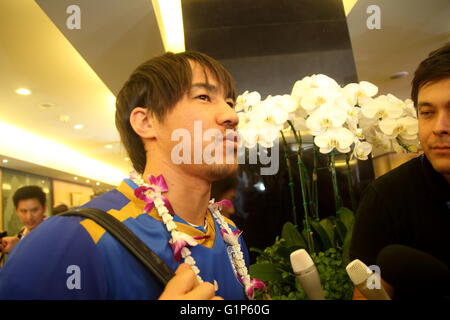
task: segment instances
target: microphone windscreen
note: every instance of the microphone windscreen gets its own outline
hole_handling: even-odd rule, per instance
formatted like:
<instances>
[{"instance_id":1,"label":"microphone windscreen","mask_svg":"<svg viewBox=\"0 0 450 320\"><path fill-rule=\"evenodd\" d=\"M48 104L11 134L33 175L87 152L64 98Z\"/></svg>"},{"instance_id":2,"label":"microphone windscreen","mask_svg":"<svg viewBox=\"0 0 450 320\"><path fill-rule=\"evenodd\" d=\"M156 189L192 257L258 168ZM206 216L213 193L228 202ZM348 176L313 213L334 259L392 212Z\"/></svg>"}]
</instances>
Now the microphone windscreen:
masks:
<instances>
[{"instance_id":1,"label":"microphone windscreen","mask_svg":"<svg viewBox=\"0 0 450 320\"><path fill-rule=\"evenodd\" d=\"M443 297L450 294L450 270L443 262L431 255L422 251L403 245L389 245L380 251L377 257L377 264L380 268L381 272L381 278L394 287L394 299L427 298Z\"/></svg>"},{"instance_id":2,"label":"microphone windscreen","mask_svg":"<svg viewBox=\"0 0 450 320\"><path fill-rule=\"evenodd\" d=\"M314 266L314 263L312 259L305 249L300 249L291 253L290 258L291 263L294 273L298 274Z\"/></svg>"},{"instance_id":3,"label":"microphone windscreen","mask_svg":"<svg viewBox=\"0 0 450 320\"><path fill-rule=\"evenodd\" d=\"M372 273L364 263L358 259L356 259L346 266L346 270L352 282L356 285L358 285L366 281L367 281L368 278Z\"/></svg>"}]
</instances>

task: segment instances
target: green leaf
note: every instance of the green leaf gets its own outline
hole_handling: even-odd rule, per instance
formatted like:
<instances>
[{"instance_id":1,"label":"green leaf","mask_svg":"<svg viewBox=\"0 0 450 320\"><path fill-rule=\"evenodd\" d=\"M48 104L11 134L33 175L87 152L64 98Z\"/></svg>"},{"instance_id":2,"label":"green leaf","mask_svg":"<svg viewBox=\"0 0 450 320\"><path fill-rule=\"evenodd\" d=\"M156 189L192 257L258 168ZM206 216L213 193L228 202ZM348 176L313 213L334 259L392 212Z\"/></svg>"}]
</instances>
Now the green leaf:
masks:
<instances>
[{"instance_id":1,"label":"green leaf","mask_svg":"<svg viewBox=\"0 0 450 320\"><path fill-rule=\"evenodd\" d=\"M323 227L317 222L313 220L310 221L311 226L313 229L317 234L323 246L323 250L326 250L332 247L332 242L329 237L327 233Z\"/></svg>"},{"instance_id":2,"label":"green leaf","mask_svg":"<svg viewBox=\"0 0 450 320\"><path fill-rule=\"evenodd\" d=\"M345 207L341 207L337 212L336 217L337 215L337 219L343 223L345 226L347 231L348 230L349 230L353 224L355 219L354 213L349 209Z\"/></svg>"},{"instance_id":3,"label":"green leaf","mask_svg":"<svg viewBox=\"0 0 450 320\"><path fill-rule=\"evenodd\" d=\"M292 247L296 246L297 247L305 248L307 247L306 243L304 239L295 226L290 222L286 222L283 227L282 230L282 238L286 240L286 246L288 247Z\"/></svg>"},{"instance_id":4,"label":"green leaf","mask_svg":"<svg viewBox=\"0 0 450 320\"><path fill-rule=\"evenodd\" d=\"M345 237L347 233L347 229L343 222L337 219L335 220L336 226L336 232L337 238L341 244L344 242Z\"/></svg>"},{"instance_id":5,"label":"green leaf","mask_svg":"<svg viewBox=\"0 0 450 320\"><path fill-rule=\"evenodd\" d=\"M334 241L335 235L334 227L335 229L335 227L332 221L333 220L331 220L327 218L323 218L319 223L327 233L330 240L331 240L331 244L333 248L335 245Z\"/></svg>"},{"instance_id":6,"label":"green leaf","mask_svg":"<svg viewBox=\"0 0 450 320\"><path fill-rule=\"evenodd\" d=\"M343 246L342 251L343 249L342 258L342 262L345 266L349 264L350 262L350 252L351 242L353 230L353 226L352 224L349 230L348 230L344 240L343 242Z\"/></svg>"},{"instance_id":7,"label":"green leaf","mask_svg":"<svg viewBox=\"0 0 450 320\"><path fill-rule=\"evenodd\" d=\"M259 264L254 264L250 266L249 271L251 277L257 278L262 281L279 281L283 280L282 274L284 271L280 269L277 265L269 263L263 263Z\"/></svg>"}]
</instances>

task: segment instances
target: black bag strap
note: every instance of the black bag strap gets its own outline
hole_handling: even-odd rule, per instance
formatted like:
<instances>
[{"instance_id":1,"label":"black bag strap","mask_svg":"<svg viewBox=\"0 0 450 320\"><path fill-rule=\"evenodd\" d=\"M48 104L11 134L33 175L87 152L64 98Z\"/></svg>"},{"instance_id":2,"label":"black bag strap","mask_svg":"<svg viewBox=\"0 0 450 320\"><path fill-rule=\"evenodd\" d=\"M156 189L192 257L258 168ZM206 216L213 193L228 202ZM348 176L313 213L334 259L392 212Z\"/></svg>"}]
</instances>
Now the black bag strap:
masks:
<instances>
[{"instance_id":1,"label":"black bag strap","mask_svg":"<svg viewBox=\"0 0 450 320\"><path fill-rule=\"evenodd\" d=\"M174 271L160 258L126 226L113 216L101 210L93 208L82 208L68 211L58 214L58 216L78 216L87 218L92 220L102 227L113 236L139 260L151 273L155 275L162 285L165 286L170 279L175 275Z\"/></svg>"}]
</instances>

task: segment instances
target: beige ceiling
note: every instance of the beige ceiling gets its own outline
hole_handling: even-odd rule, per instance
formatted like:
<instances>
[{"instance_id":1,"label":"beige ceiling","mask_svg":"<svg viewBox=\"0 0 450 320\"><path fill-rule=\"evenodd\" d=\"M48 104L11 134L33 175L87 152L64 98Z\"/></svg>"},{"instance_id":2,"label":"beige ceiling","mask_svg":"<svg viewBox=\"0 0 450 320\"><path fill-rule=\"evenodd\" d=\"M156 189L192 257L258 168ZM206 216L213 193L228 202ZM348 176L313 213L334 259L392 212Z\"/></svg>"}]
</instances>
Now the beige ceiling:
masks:
<instances>
[{"instance_id":1,"label":"beige ceiling","mask_svg":"<svg viewBox=\"0 0 450 320\"><path fill-rule=\"evenodd\" d=\"M133 69L141 62L164 51L161 39L150 0L80 0L75 2L81 7L81 30L69 30L65 24L68 14L64 11L73 1L59 0L0 0L0 120L67 145L90 157L127 172L130 168L114 125L114 96ZM359 79L370 81L379 86L381 93L393 93L402 98L408 98L411 75L419 62L432 50L450 40L450 1L446 0L358 0L347 18ZM366 26L367 8L372 3L381 7L381 30L368 30ZM408 70L410 77L394 80L389 79L390 74ZM14 91L20 87L29 88L33 93L29 96L19 96ZM73 124L84 124L84 129L78 131L73 129ZM59 120L60 115L68 115L70 120L64 123ZM39 104L52 104L51 108L43 109ZM105 149L104 144L113 144L113 149ZM10 161L9 166L14 167Z\"/></svg>"},{"instance_id":2,"label":"beige ceiling","mask_svg":"<svg viewBox=\"0 0 450 320\"><path fill-rule=\"evenodd\" d=\"M66 25L68 1L1 0L0 8L0 121L7 123L70 147L89 157L121 170L125 173L130 170L130 163L124 159L126 155L119 142L119 137L114 125L115 95L131 72L137 65L152 56L163 53L163 46L150 1L133 0L134 5L124 6L125 2L112 0L76 1L81 9L82 24L80 30L69 30ZM31 90L32 94L28 96L16 95L15 90L21 86ZM74 124L84 124L83 130L74 130ZM69 120L65 122L58 120L62 114L68 116ZM40 104L52 104L50 108L41 108ZM105 149L105 144L113 144L113 149ZM8 166L14 168L14 161L9 161ZM14 139L14 137L0 137L0 139Z\"/></svg>"},{"instance_id":3,"label":"beige ceiling","mask_svg":"<svg viewBox=\"0 0 450 320\"><path fill-rule=\"evenodd\" d=\"M403 99L409 98L411 81L415 70L420 62L432 51L450 41L450 0L359 0L347 17L348 26L359 80L364 80L372 82L378 86L380 94L392 93ZM377 30L369 30L366 25L367 18L371 15L366 12L369 5L376 5L380 7L381 28ZM397 79L390 79L391 74L403 71L409 72L409 77Z\"/></svg>"}]
</instances>

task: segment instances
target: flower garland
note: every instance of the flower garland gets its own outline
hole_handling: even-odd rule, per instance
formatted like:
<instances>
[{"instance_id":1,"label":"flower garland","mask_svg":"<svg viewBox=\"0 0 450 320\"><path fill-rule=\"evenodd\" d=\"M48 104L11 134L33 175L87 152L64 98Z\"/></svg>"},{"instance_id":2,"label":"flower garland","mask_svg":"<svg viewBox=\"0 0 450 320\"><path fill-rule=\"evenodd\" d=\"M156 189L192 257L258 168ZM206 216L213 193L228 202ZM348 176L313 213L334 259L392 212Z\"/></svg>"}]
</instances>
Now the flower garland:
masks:
<instances>
[{"instance_id":1,"label":"flower garland","mask_svg":"<svg viewBox=\"0 0 450 320\"><path fill-rule=\"evenodd\" d=\"M203 282L195 260L192 256L188 246L192 247L198 245L197 240L203 239L209 236L199 237L193 237L177 230L177 226L173 220L173 210L167 198L161 195L169 190L167 184L162 174L157 177L150 174L148 178L149 184L147 184L141 176L135 172L131 172L130 179L139 186L135 190L135 194L137 198L145 201L144 212L149 213L155 207L158 214L161 218L171 236L169 243L173 251L175 261L180 261L182 257L185 263L189 265L196 275L199 282ZM242 233L239 229L233 232L223 217L220 212L223 206L230 206L232 201L224 200L216 203L213 198L209 203L208 209L220 227L220 233L224 241L230 249L234 267L240 281L244 285L246 294L249 299L253 299L255 290L262 290L266 287L264 283L257 279L251 279L244 261L244 256L239 241L239 237ZM214 281L216 292L218 289L217 282Z\"/></svg>"}]
</instances>

